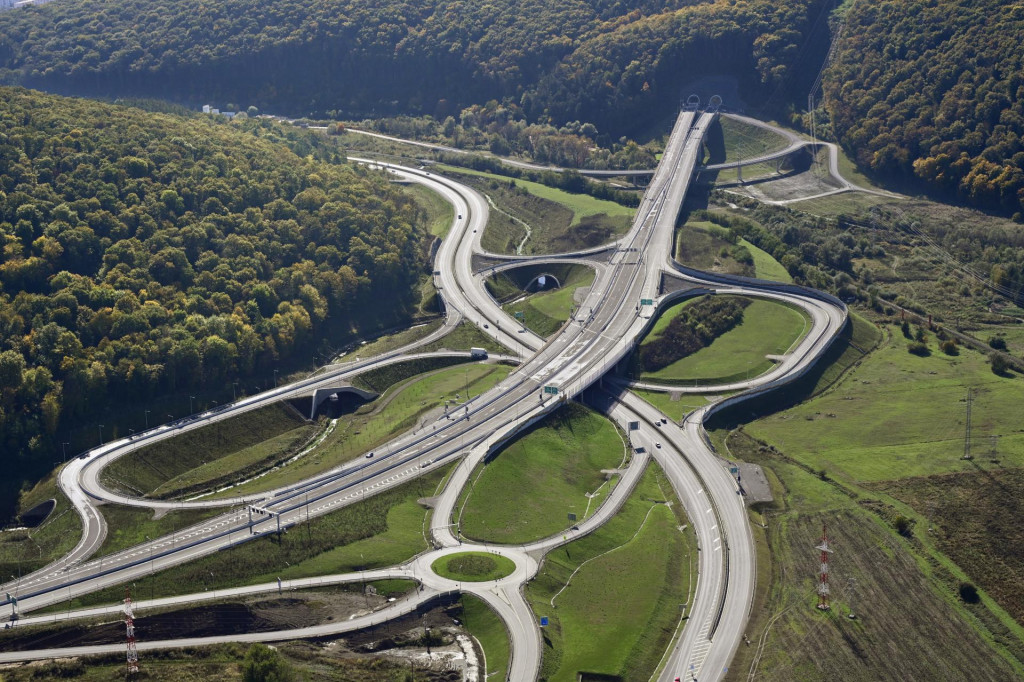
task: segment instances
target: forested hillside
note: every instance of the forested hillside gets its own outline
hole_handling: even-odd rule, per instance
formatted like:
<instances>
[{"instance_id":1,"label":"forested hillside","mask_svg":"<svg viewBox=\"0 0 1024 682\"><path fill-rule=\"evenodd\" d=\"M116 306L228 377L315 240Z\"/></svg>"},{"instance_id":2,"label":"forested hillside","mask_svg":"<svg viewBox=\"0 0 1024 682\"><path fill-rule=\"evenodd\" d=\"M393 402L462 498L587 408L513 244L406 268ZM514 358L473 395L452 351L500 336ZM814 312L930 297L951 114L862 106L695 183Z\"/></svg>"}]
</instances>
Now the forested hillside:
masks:
<instances>
[{"instance_id":1,"label":"forested hillside","mask_svg":"<svg viewBox=\"0 0 1024 682\"><path fill-rule=\"evenodd\" d=\"M615 137L664 116L679 104L682 85L705 74L732 74L753 91L772 93L781 85L792 87L797 80L788 77L801 55L813 79L822 57L805 48L812 25L818 53L827 45L827 26L820 19L827 3L822 0L648 0L632 4L609 0L497 0L485 3L450 0L221 0L173 0L155 5L144 0L67 0L0 15L0 80L69 94L157 96L182 102L248 105L287 115L322 115L334 111L349 117L389 113L431 114L441 119L473 104L504 98L521 105L531 121L550 115L559 123L576 119L593 122Z\"/></svg>"},{"instance_id":2,"label":"forested hillside","mask_svg":"<svg viewBox=\"0 0 1024 682\"><path fill-rule=\"evenodd\" d=\"M824 80L825 102L839 140L861 165L881 175L913 180L935 192L985 208L1003 211L1024 220L1024 51L1024 5L996 0L880 0L854 3L846 16L846 23L833 65Z\"/></svg>"},{"instance_id":3,"label":"forested hillside","mask_svg":"<svg viewBox=\"0 0 1024 682\"><path fill-rule=\"evenodd\" d=\"M278 359L310 346L321 328L340 330L339 342L356 330L401 320L421 268L414 206L379 178L345 165L312 160L312 156L337 154L326 145L301 157L275 138L283 133L267 121L228 122L204 116L186 118L0 87L0 447L5 485L17 486L21 477L51 469L67 424L90 416L102 403L141 403L159 393L221 382L275 367ZM6 507L14 502L9 488L0 491Z\"/></svg>"}]
</instances>

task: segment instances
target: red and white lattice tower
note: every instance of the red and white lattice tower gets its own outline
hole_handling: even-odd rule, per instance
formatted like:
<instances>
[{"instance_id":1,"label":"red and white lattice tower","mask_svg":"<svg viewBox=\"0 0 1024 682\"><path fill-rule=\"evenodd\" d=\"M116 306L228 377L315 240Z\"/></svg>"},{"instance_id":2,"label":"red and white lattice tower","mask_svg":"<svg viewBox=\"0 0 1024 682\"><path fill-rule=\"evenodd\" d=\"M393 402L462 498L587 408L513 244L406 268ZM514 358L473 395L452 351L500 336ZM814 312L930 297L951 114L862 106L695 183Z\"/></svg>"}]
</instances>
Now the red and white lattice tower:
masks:
<instances>
[{"instance_id":1,"label":"red and white lattice tower","mask_svg":"<svg viewBox=\"0 0 1024 682\"><path fill-rule=\"evenodd\" d=\"M829 597L830 593L829 582L829 556L833 551L829 546L826 526L823 523L823 531L820 543L816 548L821 551L820 564L819 583L817 589L817 593L819 597L817 608L821 610L830 610Z\"/></svg>"},{"instance_id":2,"label":"red and white lattice tower","mask_svg":"<svg viewBox=\"0 0 1024 682\"><path fill-rule=\"evenodd\" d=\"M124 610L126 629L126 675L130 678L139 671L138 658L134 628L134 618L131 599L129 590L126 590L126 597L124 601Z\"/></svg>"}]
</instances>

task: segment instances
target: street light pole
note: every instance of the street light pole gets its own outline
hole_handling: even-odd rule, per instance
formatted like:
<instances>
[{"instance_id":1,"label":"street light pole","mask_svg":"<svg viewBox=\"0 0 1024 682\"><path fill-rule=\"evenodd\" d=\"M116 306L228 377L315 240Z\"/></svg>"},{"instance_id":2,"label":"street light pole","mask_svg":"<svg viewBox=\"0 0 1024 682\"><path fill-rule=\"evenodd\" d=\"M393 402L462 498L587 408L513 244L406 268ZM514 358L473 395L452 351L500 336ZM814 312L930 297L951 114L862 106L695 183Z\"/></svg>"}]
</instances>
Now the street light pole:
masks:
<instances>
[{"instance_id":1,"label":"street light pole","mask_svg":"<svg viewBox=\"0 0 1024 682\"><path fill-rule=\"evenodd\" d=\"M62 447L63 459L66 463L67 460L66 449L66 446L70 443L64 442L61 443Z\"/></svg>"},{"instance_id":2,"label":"street light pole","mask_svg":"<svg viewBox=\"0 0 1024 682\"><path fill-rule=\"evenodd\" d=\"M103 440L102 431L104 425L100 424L98 425L99 429L99 444L101 445L103 444Z\"/></svg>"},{"instance_id":3,"label":"street light pole","mask_svg":"<svg viewBox=\"0 0 1024 682\"><path fill-rule=\"evenodd\" d=\"M190 405L189 412L190 414L194 414L193 407L193 401L195 397L190 395L189 397L190 401Z\"/></svg>"},{"instance_id":4,"label":"street light pole","mask_svg":"<svg viewBox=\"0 0 1024 682\"><path fill-rule=\"evenodd\" d=\"M150 412L151 411L147 409L146 411L145 409L145 424L147 431L148 429L148 415Z\"/></svg>"}]
</instances>

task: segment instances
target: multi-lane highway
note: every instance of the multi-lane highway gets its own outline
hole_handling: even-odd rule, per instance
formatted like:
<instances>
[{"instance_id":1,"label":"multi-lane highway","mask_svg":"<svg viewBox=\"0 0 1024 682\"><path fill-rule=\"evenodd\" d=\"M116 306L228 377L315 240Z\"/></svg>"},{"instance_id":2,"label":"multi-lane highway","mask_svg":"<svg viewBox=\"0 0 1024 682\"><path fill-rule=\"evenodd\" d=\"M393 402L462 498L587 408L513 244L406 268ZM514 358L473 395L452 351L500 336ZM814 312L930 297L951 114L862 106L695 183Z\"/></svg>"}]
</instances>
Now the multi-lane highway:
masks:
<instances>
[{"instance_id":1,"label":"multi-lane highway","mask_svg":"<svg viewBox=\"0 0 1024 682\"><path fill-rule=\"evenodd\" d=\"M454 503L474 464L513 435L596 382L631 352L660 309L678 295L659 295L662 272L676 267L671 260L673 232L685 194L701 155L702 139L715 114L684 112L678 118L658 168L637 211L632 230L618 242L609 263L602 265L578 315L550 340L538 338L507 316L486 292L471 264L488 217L486 199L458 183L420 170L365 160L404 180L423 183L441 194L455 209L455 221L437 256L434 276L449 315L447 330L462 319L474 324L521 357L523 363L498 386L426 426L402 436L372 460L361 459L305 482L254 496L278 516L252 524L246 511L237 508L211 521L97 561L85 561L102 539L102 524L93 499L145 506L243 505L253 498L170 503L135 499L103 488L98 475L103 465L144 445L271 402L330 387L379 362L395 361L405 351L320 373L315 377L97 449L64 469L59 480L82 516L86 534L69 559L29 576L18 585L20 609L25 612L220 550L276 528L277 517L284 527L352 503L449 459L464 458L442 493L433 517L432 534L438 547L388 575L407 575L413 571L426 588L393 609L395 613L452 587L429 572L429 563L439 553L455 551L460 543L450 530ZM747 617L753 592L754 558L745 511L734 481L701 436L702 411L681 425L656 426L661 415L651 406L626 392L609 401L606 410L617 421L642 421L641 441L661 440L665 448L649 448L668 475L694 523L702 550L697 591L689 610L689 623L668 653L660 679L698 672L700 679L717 679L734 651ZM813 328L771 374L731 387L749 392L773 389L802 374L824 351L845 322L845 309L840 302L815 292L761 282L713 280L700 273L681 273L696 290L781 298L808 311ZM511 680L533 680L541 662L540 634L519 588L537 569L526 548L489 548L506 554L518 564L516 573L488 589L461 585L489 602L509 627L513 648ZM577 532L589 532L611 516L627 495L643 457L637 457L613 495ZM567 541L558 535L528 548L540 554ZM307 636L291 632L259 635L263 640ZM30 653L0 654L0 660L20 660ZM206 595L180 597L170 603L184 603ZM42 658L59 654L45 651L30 654ZM547 385L558 392L552 396L541 391ZM146 643L174 647L182 642Z\"/></svg>"}]
</instances>

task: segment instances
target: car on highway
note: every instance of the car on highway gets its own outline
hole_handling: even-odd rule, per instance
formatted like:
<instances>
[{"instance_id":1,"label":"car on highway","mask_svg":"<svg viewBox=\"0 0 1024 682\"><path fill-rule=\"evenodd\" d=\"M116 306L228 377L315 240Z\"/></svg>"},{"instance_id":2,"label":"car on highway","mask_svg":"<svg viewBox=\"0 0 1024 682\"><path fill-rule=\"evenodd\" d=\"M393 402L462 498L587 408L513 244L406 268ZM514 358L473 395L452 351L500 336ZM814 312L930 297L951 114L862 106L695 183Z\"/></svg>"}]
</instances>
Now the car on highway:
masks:
<instances>
[{"instance_id":1,"label":"car on highway","mask_svg":"<svg viewBox=\"0 0 1024 682\"><path fill-rule=\"evenodd\" d=\"M660 449L662 448L662 444L660 442L656 442L655 444L656 448Z\"/></svg>"},{"instance_id":2,"label":"car on highway","mask_svg":"<svg viewBox=\"0 0 1024 682\"><path fill-rule=\"evenodd\" d=\"M374 452L371 451L364 456L368 459L374 457Z\"/></svg>"}]
</instances>

